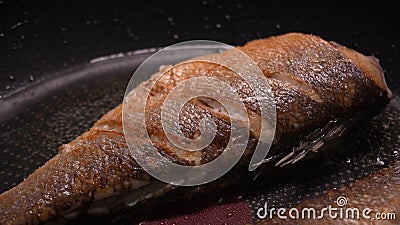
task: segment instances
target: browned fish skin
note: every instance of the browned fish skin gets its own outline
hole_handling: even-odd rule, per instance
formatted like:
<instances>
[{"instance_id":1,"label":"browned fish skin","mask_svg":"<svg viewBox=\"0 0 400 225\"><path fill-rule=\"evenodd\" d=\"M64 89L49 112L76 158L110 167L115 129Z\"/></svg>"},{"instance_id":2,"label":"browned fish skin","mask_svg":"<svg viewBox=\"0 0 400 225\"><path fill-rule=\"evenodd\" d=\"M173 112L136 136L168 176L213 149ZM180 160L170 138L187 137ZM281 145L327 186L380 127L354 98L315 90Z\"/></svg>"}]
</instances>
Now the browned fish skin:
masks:
<instances>
[{"instance_id":1,"label":"browned fish skin","mask_svg":"<svg viewBox=\"0 0 400 225\"><path fill-rule=\"evenodd\" d=\"M70 144L61 146L57 155L36 171L23 182L9 191L3 193L0 199L2 218L1 224L36 224L46 221L59 213L89 201L93 198L94 191L103 188L111 186L115 192L132 189L129 184L123 183L132 179L143 180L147 180L151 178L140 169L131 157L122 134L109 131L98 131L93 129L71 142Z\"/></svg>"},{"instance_id":2,"label":"browned fish skin","mask_svg":"<svg viewBox=\"0 0 400 225\"><path fill-rule=\"evenodd\" d=\"M310 132L336 118L348 119L355 115L358 110L367 109L373 104L378 112L389 100L391 95L384 82L382 69L375 60L333 43L327 42L316 36L293 33L251 42L239 48L255 60L267 78L276 98L277 114L277 128L273 147L270 154L275 155L287 154L291 146L295 145ZM152 179L135 162L125 142L122 129L121 105L101 118L90 130L70 143L62 146L56 156L29 176L24 182L0 195L0 224L38 224L95 199L102 198L101 194L110 190L116 194L128 192ZM151 134L159 136L164 134L157 133L158 111L163 96L178 82L202 71L206 71L216 77L221 77L221 73L227 75L232 85L242 82L229 77L233 75L227 70L210 63L189 63L178 67L182 73L172 73L162 79L154 88L155 99L148 108L154 112L147 117ZM183 110L183 118L191 118L208 113L215 119L219 127L218 136L210 146L204 150L201 156L203 163L209 161L218 156L228 137L225 135L229 128L229 119L217 112L205 102L197 101L189 104L187 110ZM174 150L161 141L158 145L159 150L178 163L191 164L187 159L176 155ZM193 134L197 126L188 120L182 122L188 134ZM249 95L244 88L238 92L245 96ZM257 113L257 109L250 106L250 111ZM255 149L251 148L247 152L247 156ZM288 141L280 142L283 137Z\"/></svg>"},{"instance_id":3,"label":"browned fish skin","mask_svg":"<svg viewBox=\"0 0 400 225\"><path fill-rule=\"evenodd\" d=\"M299 131L298 135L307 134L307 130L317 127L336 117L348 117L352 109L358 109L372 98L382 98L382 103L386 104L391 95L385 83L382 70L372 57L367 57L346 48L327 42L316 36L305 36L297 34L287 34L287 35L258 40L249 43L240 49L253 58L266 76L270 78L269 83L273 90L277 109L277 126L275 142L279 142L279 137L284 137L287 143L287 138L298 137L292 133ZM350 51L355 55L346 54ZM381 102L377 99L377 103Z\"/></svg>"}]
</instances>

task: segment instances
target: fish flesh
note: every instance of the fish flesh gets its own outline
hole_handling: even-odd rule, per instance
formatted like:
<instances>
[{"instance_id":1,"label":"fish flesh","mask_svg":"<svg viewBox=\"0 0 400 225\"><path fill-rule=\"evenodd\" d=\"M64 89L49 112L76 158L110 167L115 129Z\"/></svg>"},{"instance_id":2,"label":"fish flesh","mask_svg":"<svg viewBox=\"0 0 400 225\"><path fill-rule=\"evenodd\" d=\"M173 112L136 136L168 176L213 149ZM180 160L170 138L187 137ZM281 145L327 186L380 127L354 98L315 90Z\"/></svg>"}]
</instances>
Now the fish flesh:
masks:
<instances>
[{"instance_id":1,"label":"fish flesh","mask_svg":"<svg viewBox=\"0 0 400 225\"><path fill-rule=\"evenodd\" d=\"M191 188L181 188L155 180L137 164L126 143L122 123L122 104L110 111L94 124L91 129L67 144L60 146L56 155L15 187L0 195L0 224L38 224L59 218L72 218L82 212L95 214L108 213L122 203L130 208L153 198L166 195L175 196L173 192L191 193L206 193L210 190L236 184L241 177L251 176L257 173L291 166L322 151L327 144L338 137L356 122L379 113L391 99L391 93L385 82L383 71L377 59L371 56L367 56L334 42L329 42L313 35L297 33L290 33L274 37L252 41L238 48L254 60L265 76L274 95L276 106L276 128L273 144L268 156L256 171L249 172L245 166L249 161L259 138L259 130L252 128L245 152L233 170L215 182ZM160 107L166 96L176 84L194 76L209 76L224 80L232 86L238 87L237 93L244 99L252 97L252 92L247 90L243 80L239 79L227 68L211 63L197 61L179 65L170 70L158 81L157 79L163 71L153 76L150 80L139 85L134 91L140 94L141 90L148 89L151 81L157 81L151 90L152 101L146 107L146 123L149 135L160 153L174 163L190 166L208 163L220 156L229 139L230 121L225 112L208 99L194 99L183 107L180 116L183 133L189 138L195 138L198 133L198 125L201 117L211 117L219 130L211 143L199 153L183 154L177 149L168 144L162 131L160 121ZM253 100L245 103L251 124L256 124L259 119L259 109ZM229 51L220 53L229 58Z\"/></svg>"}]
</instances>

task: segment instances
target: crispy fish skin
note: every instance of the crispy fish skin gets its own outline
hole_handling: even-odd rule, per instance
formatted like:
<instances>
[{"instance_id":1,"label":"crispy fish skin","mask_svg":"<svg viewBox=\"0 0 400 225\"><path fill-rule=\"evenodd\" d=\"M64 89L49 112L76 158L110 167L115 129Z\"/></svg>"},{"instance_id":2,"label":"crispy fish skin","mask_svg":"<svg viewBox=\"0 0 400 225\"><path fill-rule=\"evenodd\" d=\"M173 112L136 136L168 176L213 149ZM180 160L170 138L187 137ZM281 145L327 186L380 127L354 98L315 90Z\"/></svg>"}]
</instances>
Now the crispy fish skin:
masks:
<instances>
[{"instance_id":1,"label":"crispy fish skin","mask_svg":"<svg viewBox=\"0 0 400 225\"><path fill-rule=\"evenodd\" d=\"M285 157L286 162L295 162L297 153L291 154L293 148L310 133L338 118L347 120L357 115L361 110L373 110L375 114L384 107L391 98L391 93L385 83L383 72L375 58L366 56L332 42L328 42L316 36L297 33L291 33L251 42L239 48L256 62L266 77L275 97L277 113L277 127L273 146L269 156ZM106 114L88 131L69 143L61 146L58 154L17 186L0 195L0 224L39 224L52 219L85 204L114 195L130 192L146 185L154 180L136 163L125 142L122 126L122 104ZM158 137L155 142L160 152L175 162L192 165L192 156L180 155L163 141L163 134L158 130L160 104L168 92L175 84L196 74L228 78L232 85L242 82L234 77L228 69L209 63L194 62L181 65L158 81L152 91L154 98L149 104L147 119L149 134ZM229 138L229 118L205 101L192 101L182 112L182 117L194 120L183 120L184 133L189 136L194 136L197 129L195 121L202 115L207 114L213 118L218 126L217 138L199 155L201 164L210 161L218 156ZM238 165L241 170L247 170L243 162L247 162L257 140L257 130L252 130L247 150ZM258 113L257 108L248 103L250 115ZM244 96L252 95L245 88L237 91ZM219 179L231 179L227 176ZM145 81L141 86L147 86ZM302 154L308 153L303 150Z\"/></svg>"}]
</instances>

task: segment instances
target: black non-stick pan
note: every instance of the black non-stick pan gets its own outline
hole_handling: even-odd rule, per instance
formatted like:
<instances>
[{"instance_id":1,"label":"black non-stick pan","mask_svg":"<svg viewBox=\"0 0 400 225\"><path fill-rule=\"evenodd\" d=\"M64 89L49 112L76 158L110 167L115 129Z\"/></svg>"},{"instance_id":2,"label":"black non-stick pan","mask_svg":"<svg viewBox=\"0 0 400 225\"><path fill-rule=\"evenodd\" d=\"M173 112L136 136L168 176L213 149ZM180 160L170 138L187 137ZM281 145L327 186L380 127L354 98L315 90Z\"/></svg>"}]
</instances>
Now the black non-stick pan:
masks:
<instances>
[{"instance_id":1,"label":"black non-stick pan","mask_svg":"<svg viewBox=\"0 0 400 225\"><path fill-rule=\"evenodd\" d=\"M71 140L88 129L102 115L121 102L127 83L137 66L160 47L186 40L199 39L217 40L233 45L243 44L248 40L295 31L314 34L345 45L368 55L373 55L380 59L389 87L397 97L400 93L399 42L399 18L390 8L380 9L370 7L362 10L337 3L328 7L301 3L287 3L280 1L262 1L223 3L211 1L201 1L189 3L176 3L151 1L129 2L92 2L66 1L54 2L42 0L38 1L0 1L0 188L2 192L16 185L42 164L56 154L58 146ZM160 212L142 214L139 218L136 213L126 212L106 217L84 216L68 223L73 224L96 223L132 224L147 221L145 224L173 221L183 223L186 216L188 221L205 221L204 217L214 217L214 223L243 223L257 220L256 211L267 199L271 206L289 207L307 199L311 199L380 171L398 159L400 136L399 100L394 98L387 110L360 130L360 134L346 145L346 154L328 158L305 172L304 177L289 178L275 181L267 185L261 181L233 193L225 194L211 204L194 204L192 208L175 206L172 212L169 206Z\"/></svg>"}]
</instances>

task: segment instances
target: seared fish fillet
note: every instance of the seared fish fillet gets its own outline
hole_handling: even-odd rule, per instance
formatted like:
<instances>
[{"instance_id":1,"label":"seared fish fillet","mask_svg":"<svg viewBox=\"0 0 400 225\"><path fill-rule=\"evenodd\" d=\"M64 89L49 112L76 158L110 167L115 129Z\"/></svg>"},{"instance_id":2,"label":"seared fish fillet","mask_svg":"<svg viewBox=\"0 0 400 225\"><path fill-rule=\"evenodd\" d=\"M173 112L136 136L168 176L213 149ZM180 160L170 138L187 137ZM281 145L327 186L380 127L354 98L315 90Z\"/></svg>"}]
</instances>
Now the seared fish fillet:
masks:
<instances>
[{"instance_id":1,"label":"seared fish fillet","mask_svg":"<svg viewBox=\"0 0 400 225\"><path fill-rule=\"evenodd\" d=\"M295 33L283 35L250 42L239 48L256 62L266 77L275 97L277 116L275 138L267 160L258 170L262 171L293 164L321 150L322 146L345 131L350 124L358 118L371 116L379 112L390 101L391 93L386 85L382 70L376 58L366 56L333 42L326 41L317 36ZM83 207L114 196L125 196L120 198L126 204L133 205L146 199L161 195L168 195L168 191L175 187L156 181L137 164L126 144L122 127L122 104L105 115L88 131L69 143L59 147L59 153L18 185L0 195L0 224L38 224L63 216L71 216L78 208L95 211L95 207ZM200 154L181 154L168 144L161 129L159 112L162 101L171 89L179 82L194 76L204 75L224 80L232 86L238 87L237 93L244 98L252 96L245 84L226 68L215 64L203 62L194 62L180 65L171 70L157 82L151 93L152 99L147 107L146 121L149 133L159 152L175 163L186 165L195 165L207 163L219 156L228 142L230 121L226 114L215 106L214 102L204 99L196 99L190 102L182 109L181 124L185 135L190 138L194 138L198 131L198 122L204 115L213 119L218 129L216 136L210 145L203 149ZM255 173L247 171L247 166L258 139L258 129L251 129L250 137L245 153L233 170L215 182L197 187L183 189L192 193L194 189L206 191L209 187L235 183L240 177ZM257 124L259 111L254 102L245 102L252 124ZM140 84L136 91L146 88L149 82ZM229 58L229 51L221 53ZM157 74L150 79L157 79Z\"/></svg>"},{"instance_id":2,"label":"seared fish fillet","mask_svg":"<svg viewBox=\"0 0 400 225\"><path fill-rule=\"evenodd\" d=\"M323 225L334 224L356 224L360 225L369 224L369 225L396 224L400 224L400 191L400 155L397 150L400 145L400 139L398 138L400 134L400 97L394 96L392 100L381 113L372 119L370 123L364 125L360 135L352 139L348 145L343 146L350 150L358 156L351 154L346 154L346 158L350 156L355 166L346 167L347 162L332 166L340 171L340 167L344 167L347 173L364 174L368 171L368 175L353 180L356 181L343 185L332 185L335 187L320 191L318 195L304 200L291 206L286 206L287 209L285 213L286 219L278 217L276 213L266 215L265 219L261 220L255 224L259 225L276 224L319 224ZM393 158L385 160L385 167L373 172L363 169L363 167L371 169L375 164L368 160L375 159L371 154L382 155L382 151L386 151L390 153ZM341 217L339 211L332 210L331 215L327 209L324 213L323 208L327 208L330 204L334 208L338 208L344 211ZM300 217L293 219L294 213L289 216L288 212L292 207L298 209ZM310 213L302 217L302 210L311 208L315 209L316 214ZM336 171L326 176L336 176L342 172ZM353 176L348 174L346 177L350 180ZM274 205L267 205L270 211ZM370 209L371 211L366 210L363 215L363 209ZM387 135L394 139L386 139ZM265 215L265 211L261 211L261 215ZM362 164L361 169L356 166ZM372 142L367 141L370 137ZM341 205L337 203L338 198ZM332 168L325 168L332 171ZM365 144L361 143L366 140Z\"/></svg>"}]
</instances>

